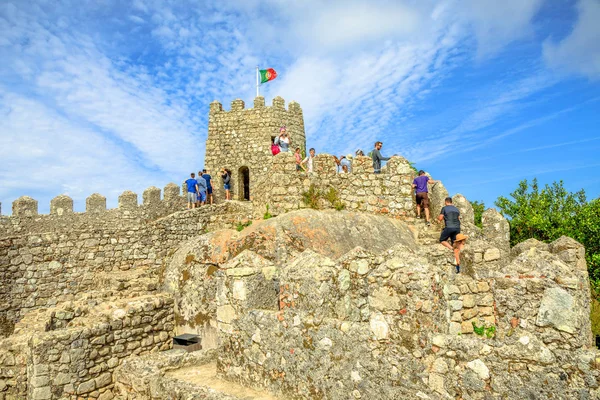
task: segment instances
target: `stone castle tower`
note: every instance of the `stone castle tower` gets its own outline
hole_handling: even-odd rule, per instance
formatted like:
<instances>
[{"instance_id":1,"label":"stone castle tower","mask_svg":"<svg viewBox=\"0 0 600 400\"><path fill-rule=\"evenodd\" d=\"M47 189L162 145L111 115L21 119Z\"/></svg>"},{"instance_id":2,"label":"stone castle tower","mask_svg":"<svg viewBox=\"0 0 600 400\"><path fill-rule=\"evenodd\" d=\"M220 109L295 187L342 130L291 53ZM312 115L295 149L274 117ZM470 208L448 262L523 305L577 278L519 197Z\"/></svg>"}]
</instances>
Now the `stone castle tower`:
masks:
<instances>
[{"instance_id":1,"label":"stone castle tower","mask_svg":"<svg viewBox=\"0 0 600 400\"><path fill-rule=\"evenodd\" d=\"M290 136L292 149L299 147L305 152L306 141L302 109L299 104L294 101L290 102L286 111L284 98L274 97L272 106L265 106L264 97L256 97L254 101L254 108L246 109L243 101L239 99L232 101L230 111L224 111L221 103L214 101L210 105L208 128L208 137L206 143L205 165L213 178L214 197L216 202L222 201L225 197L222 181L220 175L221 168L228 168L232 173L231 182L232 198L238 200L251 200L253 184L258 176L267 173L272 163L271 145L281 126L285 125Z\"/></svg>"}]
</instances>

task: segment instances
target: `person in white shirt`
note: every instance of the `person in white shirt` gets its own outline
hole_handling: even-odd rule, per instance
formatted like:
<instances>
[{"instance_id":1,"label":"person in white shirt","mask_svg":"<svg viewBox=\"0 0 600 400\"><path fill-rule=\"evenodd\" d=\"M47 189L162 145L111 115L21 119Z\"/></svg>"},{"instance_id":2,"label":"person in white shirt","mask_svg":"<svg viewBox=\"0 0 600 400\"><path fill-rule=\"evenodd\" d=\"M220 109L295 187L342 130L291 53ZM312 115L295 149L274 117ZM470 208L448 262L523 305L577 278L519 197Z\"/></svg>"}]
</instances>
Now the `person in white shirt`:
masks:
<instances>
[{"instance_id":1,"label":"person in white shirt","mask_svg":"<svg viewBox=\"0 0 600 400\"><path fill-rule=\"evenodd\" d=\"M309 156L306 157L302 162L302 164L306 164L308 168L308 172L311 173L313 172L313 160L315 156L315 149L313 148L312 147L309 151Z\"/></svg>"}]
</instances>

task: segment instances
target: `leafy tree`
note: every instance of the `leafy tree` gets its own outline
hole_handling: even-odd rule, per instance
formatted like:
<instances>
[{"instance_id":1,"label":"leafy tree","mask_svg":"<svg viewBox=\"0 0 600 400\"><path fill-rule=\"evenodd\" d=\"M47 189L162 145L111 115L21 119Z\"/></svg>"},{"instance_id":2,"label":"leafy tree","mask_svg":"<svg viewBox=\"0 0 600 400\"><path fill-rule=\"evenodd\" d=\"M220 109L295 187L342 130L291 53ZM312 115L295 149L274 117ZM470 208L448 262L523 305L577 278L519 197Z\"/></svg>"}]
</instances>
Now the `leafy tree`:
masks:
<instances>
[{"instance_id":1,"label":"leafy tree","mask_svg":"<svg viewBox=\"0 0 600 400\"><path fill-rule=\"evenodd\" d=\"M475 225L481 228L483 227L482 222L482 215L485 210L485 205L483 201L473 201L471 203L474 213L474 219Z\"/></svg>"},{"instance_id":2,"label":"leafy tree","mask_svg":"<svg viewBox=\"0 0 600 400\"><path fill-rule=\"evenodd\" d=\"M509 195L514 199L512 200L502 196L497 199L495 203L502 213L510 220L511 240L511 246L530 238L535 238L542 241L552 241L563 235L574 237L571 229L575 218L586 204L585 192L582 190L576 193L569 193L564 187L562 181L548 185L540 190L537 180L535 178L529 186L527 180L521 181L517 189Z\"/></svg>"},{"instance_id":3,"label":"leafy tree","mask_svg":"<svg viewBox=\"0 0 600 400\"><path fill-rule=\"evenodd\" d=\"M579 212L575 217L570 220L570 225L568 229L571 233L564 234L572 237L584 245L586 250L586 258L589 274L591 279L596 282L596 284L600 289L600 198L588 202Z\"/></svg>"}]
</instances>

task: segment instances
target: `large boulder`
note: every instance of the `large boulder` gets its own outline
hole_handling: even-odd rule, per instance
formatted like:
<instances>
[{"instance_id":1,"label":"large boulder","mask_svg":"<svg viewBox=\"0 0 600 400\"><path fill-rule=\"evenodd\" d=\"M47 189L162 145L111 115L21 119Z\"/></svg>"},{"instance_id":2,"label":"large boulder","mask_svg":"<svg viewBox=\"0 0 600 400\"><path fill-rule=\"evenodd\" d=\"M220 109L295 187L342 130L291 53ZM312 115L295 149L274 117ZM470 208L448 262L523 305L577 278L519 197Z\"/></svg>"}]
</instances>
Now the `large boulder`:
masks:
<instances>
[{"instance_id":1,"label":"large boulder","mask_svg":"<svg viewBox=\"0 0 600 400\"><path fill-rule=\"evenodd\" d=\"M257 222L240 232L233 230L221 230L209 233L190 240L181 245L168 262L164 275L164 288L175 295L178 332L200 333L208 342L217 335L215 315L218 280L229 268L236 268L242 271L268 271L290 262L307 249L334 260L339 258L357 247L361 247L377 255L399 244L410 249L416 247L413 234L402 221L385 217L359 213L304 209L285 214L278 217ZM252 249L252 254L241 255L244 251Z\"/></svg>"}]
</instances>

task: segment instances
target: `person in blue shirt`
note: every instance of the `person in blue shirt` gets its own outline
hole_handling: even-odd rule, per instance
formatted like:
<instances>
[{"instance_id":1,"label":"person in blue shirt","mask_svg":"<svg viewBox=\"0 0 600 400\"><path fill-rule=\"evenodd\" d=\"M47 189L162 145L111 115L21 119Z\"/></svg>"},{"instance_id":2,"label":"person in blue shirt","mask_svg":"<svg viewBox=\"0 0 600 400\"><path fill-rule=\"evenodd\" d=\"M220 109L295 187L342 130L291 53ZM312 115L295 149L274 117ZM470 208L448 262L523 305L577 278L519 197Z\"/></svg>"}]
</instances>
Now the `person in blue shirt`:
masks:
<instances>
[{"instance_id":1,"label":"person in blue shirt","mask_svg":"<svg viewBox=\"0 0 600 400\"><path fill-rule=\"evenodd\" d=\"M206 169L203 169L202 173L202 177L206 180L207 186L207 198L206 202L212 205L213 203L213 190L211 182L212 177L211 176Z\"/></svg>"},{"instance_id":2,"label":"person in blue shirt","mask_svg":"<svg viewBox=\"0 0 600 400\"><path fill-rule=\"evenodd\" d=\"M187 195L188 207L187 205L188 210L191 209L195 208L197 199L198 188L198 184L195 178L195 174L191 172L191 178L185 181L187 188Z\"/></svg>"}]
</instances>

